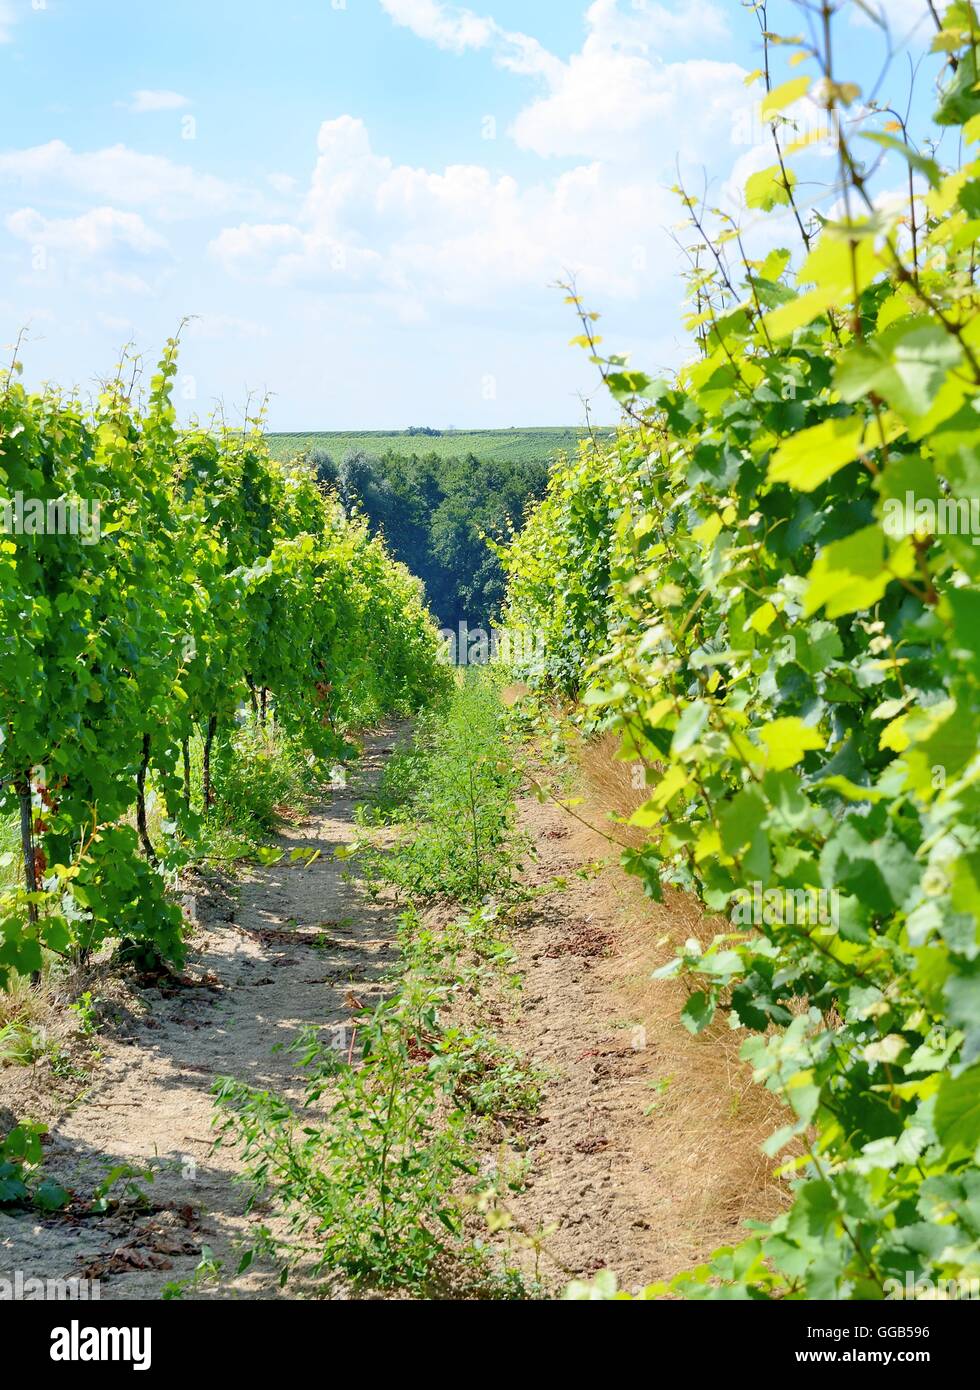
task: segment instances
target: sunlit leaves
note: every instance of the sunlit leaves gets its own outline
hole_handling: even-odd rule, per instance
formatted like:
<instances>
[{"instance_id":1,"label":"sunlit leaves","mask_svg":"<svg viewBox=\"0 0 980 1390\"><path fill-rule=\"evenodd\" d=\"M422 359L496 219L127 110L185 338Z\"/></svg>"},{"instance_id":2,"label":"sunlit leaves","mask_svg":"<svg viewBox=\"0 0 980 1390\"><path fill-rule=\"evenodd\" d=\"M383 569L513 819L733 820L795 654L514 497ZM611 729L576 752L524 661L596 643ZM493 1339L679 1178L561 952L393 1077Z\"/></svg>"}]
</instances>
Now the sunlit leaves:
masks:
<instances>
[{"instance_id":1,"label":"sunlit leaves","mask_svg":"<svg viewBox=\"0 0 980 1390\"><path fill-rule=\"evenodd\" d=\"M790 170L784 174L778 164L751 175L747 181L745 189L746 202L748 207L768 212L779 206L789 206L791 199L791 192L796 179Z\"/></svg>"},{"instance_id":2,"label":"sunlit leaves","mask_svg":"<svg viewBox=\"0 0 980 1390\"><path fill-rule=\"evenodd\" d=\"M855 224L852 228L836 229L825 232L802 266L798 277L800 284L812 284L813 288L801 294L794 300L774 310L765 317L767 330L773 338L784 338L832 308L853 302L885 267L886 263L876 249L868 224Z\"/></svg>"},{"instance_id":3,"label":"sunlit leaves","mask_svg":"<svg viewBox=\"0 0 980 1390\"><path fill-rule=\"evenodd\" d=\"M861 417L832 418L795 435L779 446L769 464L769 482L785 482L802 491L811 491L829 478L842 467L855 460L862 451L868 427Z\"/></svg>"},{"instance_id":4,"label":"sunlit leaves","mask_svg":"<svg viewBox=\"0 0 980 1390\"><path fill-rule=\"evenodd\" d=\"M980 1142L980 1064L974 1064L959 1075L945 1081L937 1098L935 1120L937 1135L948 1151L960 1147L972 1155Z\"/></svg>"},{"instance_id":5,"label":"sunlit leaves","mask_svg":"<svg viewBox=\"0 0 980 1390\"><path fill-rule=\"evenodd\" d=\"M823 608L828 619L870 608L881 599L892 580L910 577L916 571L912 540L906 539L896 545L891 543L881 528L874 524L820 550L811 570L805 596L804 612L809 615Z\"/></svg>"},{"instance_id":6,"label":"sunlit leaves","mask_svg":"<svg viewBox=\"0 0 980 1390\"><path fill-rule=\"evenodd\" d=\"M142 960L181 958L183 917L164 884L186 862L202 824L183 788L180 744L195 730L225 730L255 686L271 693L278 726L317 762L344 749L343 729L368 723L390 710L408 711L448 681L418 586L358 520L348 521L307 471L272 464L256 419L243 431L177 432L171 393L176 371L176 342L169 342L142 411L120 381L106 383L93 414L51 391L32 397L15 381L0 381L0 446L5 488L44 500L75 496L99 502L103 526L96 537L77 530L16 535L0 547L0 757L0 810L13 810L18 783L33 793L32 814L44 891L13 899L0 932L0 982L10 966L27 975L42 968L42 951L94 950L109 936L142 943ZM150 785L166 807L159 857L141 845L130 820L145 749Z\"/></svg>"},{"instance_id":7,"label":"sunlit leaves","mask_svg":"<svg viewBox=\"0 0 980 1390\"><path fill-rule=\"evenodd\" d=\"M764 120L777 114L806 94L810 85L810 77L800 76L789 80L770 91L763 100L761 113Z\"/></svg>"},{"instance_id":8,"label":"sunlit leaves","mask_svg":"<svg viewBox=\"0 0 980 1390\"><path fill-rule=\"evenodd\" d=\"M845 401L856 402L873 394L882 398L908 421L915 422L929 414L950 371L962 363L963 355L957 341L938 324L924 316L900 319L868 343L853 346L843 355L835 373L835 381ZM955 397L950 404L950 415L957 408L958 401Z\"/></svg>"},{"instance_id":9,"label":"sunlit leaves","mask_svg":"<svg viewBox=\"0 0 980 1390\"><path fill-rule=\"evenodd\" d=\"M855 111L839 125L848 190L793 265L785 250L739 266L732 220L708 249L708 215L699 210L691 300L692 360L611 448L588 449L553 476L548 496L510 552L511 615L546 633L545 680L569 697L593 679L598 698L576 714L585 726L618 737L624 760L644 759L643 801L630 823L646 835L624 860L649 886L675 883L717 914L714 946L694 942L657 975L686 990L675 1006L692 1033L717 1022L756 1032L741 1054L787 1109L765 1151L786 1155L788 1176L802 1178L786 1212L742 1245L669 1287L685 1296L879 1297L896 1256L928 1278L980 1278L975 1222L965 1211L979 1180L980 936L980 509L980 336L975 263L980 211L974 5L937 5L943 26L936 49L957 59L944 70L940 123L965 124L964 161L957 141L906 138L897 119L855 153ZM778 131L790 124L779 113L805 93L838 109L856 101L857 88L837 77L811 89L804 80L776 86L764 109ZM745 198L752 212L783 209L802 189L776 162L751 176ZM916 203L877 199L869 171L884 160Z\"/></svg>"},{"instance_id":10,"label":"sunlit leaves","mask_svg":"<svg viewBox=\"0 0 980 1390\"><path fill-rule=\"evenodd\" d=\"M825 745L825 738L817 729L807 726L798 717L789 717L775 720L760 730L760 737L767 751L767 763L774 771L781 771L794 766L802 760L808 750L819 749Z\"/></svg>"}]
</instances>

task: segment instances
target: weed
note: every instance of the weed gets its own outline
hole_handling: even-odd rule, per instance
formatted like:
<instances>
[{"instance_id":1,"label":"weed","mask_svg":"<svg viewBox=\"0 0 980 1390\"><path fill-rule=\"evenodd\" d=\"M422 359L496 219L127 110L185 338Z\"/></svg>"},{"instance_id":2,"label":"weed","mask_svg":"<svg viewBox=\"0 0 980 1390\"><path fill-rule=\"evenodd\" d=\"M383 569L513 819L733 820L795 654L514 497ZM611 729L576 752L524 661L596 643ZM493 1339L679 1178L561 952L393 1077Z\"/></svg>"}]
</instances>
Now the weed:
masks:
<instances>
[{"instance_id":1,"label":"weed","mask_svg":"<svg viewBox=\"0 0 980 1390\"><path fill-rule=\"evenodd\" d=\"M311 1030L293 1048L308 1076L304 1107L297 1109L281 1096L224 1077L215 1084L219 1141L239 1146L251 1188L250 1209L266 1203L287 1219L287 1238L260 1225L239 1269L261 1255L276 1260L284 1283L299 1266L315 1275L340 1270L356 1283L428 1291L447 1282L492 1297L528 1297L518 1271L494 1269L494 1253L465 1236L466 1191L477 1181L479 1152L491 1120L519 1120L536 1110L541 1098L541 1075L485 1027L448 1023L450 1007L464 1000L471 1012L487 987L517 983L516 957L504 928L505 911L489 894L514 895L513 869L518 861L509 820L516 775L504 747L503 711L491 682L470 678L461 682L438 718L422 717L412 745L392 756L373 806L362 810L362 824L405 816L407 829L394 848L361 851L368 892L378 896L384 883L395 884L410 901L399 921L401 976L391 996L358 1017L355 1048L336 1049ZM469 907L444 925L432 926L421 917L419 903L439 894ZM314 943L323 950L337 944L323 929Z\"/></svg>"},{"instance_id":2,"label":"weed","mask_svg":"<svg viewBox=\"0 0 980 1390\"><path fill-rule=\"evenodd\" d=\"M457 1029L450 1029L444 1034L438 1057L433 1059L433 1069L440 1071L459 1104L479 1115L513 1121L536 1111L542 1099L543 1074L524 1062L518 1054L483 1028L468 1035Z\"/></svg>"},{"instance_id":3,"label":"weed","mask_svg":"<svg viewBox=\"0 0 980 1390\"><path fill-rule=\"evenodd\" d=\"M97 1030L97 1007L92 995L91 991L85 990L77 1000L69 1005L70 1010L75 1014L78 1021L78 1030L84 1037L92 1036Z\"/></svg>"},{"instance_id":4,"label":"weed","mask_svg":"<svg viewBox=\"0 0 980 1390\"><path fill-rule=\"evenodd\" d=\"M251 721L238 727L217 745L213 757L216 806L211 818L225 831L231 830L248 838L259 838L274 831L280 823L281 807L301 802L304 794L308 768L295 744L280 730L264 729Z\"/></svg>"},{"instance_id":5,"label":"weed","mask_svg":"<svg viewBox=\"0 0 980 1390\"><path fill-rule=\"evenodd\" d=\"M47 1128L39 1124L21 1124L13 1128L0 1143L0 1206L32 1206L43 1211L57 1211L69 1201L69 1193L53 1179L42 1177L43 1157L41 1138Z\"/></svg>"},{"instance_id":6,"label":"weed","mask_svg":"<svg viewBox=\"0 0 980 1390\"><path fill-rule=\"evenodd\" d=\"M202 1248L200 1261L189 1278L168 1281L161 1290L161 1298L166 1301L181 1300L187 1291L196 1292L199 1288L219 1285L224 1266L222 1260L215 1257L210 1247L205 1244Z\"/></svg>"},{"instance_id":7,"label":"weed","mask_svg":"<svg viewBox=\"0 0 980 1390\"><path fill-rule=\"evenodd\" d=\"M30 1066L44 1053L44 1041L40 1030L28 1022L18 1019L14 1019L0 1027L0 1065Z\"/></svg>"},{"instance_id":8,"label":"weed","mask_svg":"<svg viewBox=\"0 0 980 1390\"><path fill-rule=\"evenodd\" d=\"M365 851L367 873L395 886L410 898L424 900L443 895L467 904L511 891L519 856L512 830L511 811L519 775L505 752L505 714L492 681L471 671L456 687L445 709L420 721L412 748L393 760L393 787L382 778L382 804L403 806L409 792L411 821L394 849Z\"/></svg>"},{"instance_id":9,"label":"weed","mask_svg":"<svg viewBox=\"0 0 980 1390\"><path fill-rule=\"evenodd\" d=\"M649 1105L644 1108L642 1113L645 1117L651 1114L655 1111L667 1094L671 1085L673 1078L669 1076L656 1081L647 1083L650 1089L655 1092L655 1098Z\"/></svg>"},{"instance_id":10,"label":"weed","mask_svg":"<svg viewBox=\"0 0 980 1390\"><path fill-rule=\"evenodd\" d=\"M309 1075L305 1103L309 1109L329 1090L333 1095L325 1123L295 1113L284 1099L224 1077L216 1083L220 1138L238 1142L255 1191L250 1203L271 1198L289 1216L291 1240L276 1243L264 1229L260 1246L281 1259L283 1282L293 1266L308 1260L315 1275L337 1268L359 1281L369 1279L384 1285L426 1286L445 1247L445 1236L460 1234L460 1215L452 1190L460 1174L473 1172L470 1123L461 1111L442 1115L444 1090L437 1070L429 1066L439 1047L438 1011L445 991L415 983L359 1020L363 1063L350 1066L311 1032L294 1047Z\"/></svg>"},{"instance_id":11,"label":"weed","mask_svg":"<svg viewBox=\"0 0 980 1390\"><path fill-rule=\"evenodd\" d=\"M151 1170L137 1168L127 1162L115 1166L106 1174L94 1191L91 1209L94 1213L104 1213L125 1200L139 1207L149 1206L149 1199L144 1191L143 1184L154 1182L154 1175ZM109 1195L117 1188L122 1189L113 1196Z\"/></svg>"}]
</instances>

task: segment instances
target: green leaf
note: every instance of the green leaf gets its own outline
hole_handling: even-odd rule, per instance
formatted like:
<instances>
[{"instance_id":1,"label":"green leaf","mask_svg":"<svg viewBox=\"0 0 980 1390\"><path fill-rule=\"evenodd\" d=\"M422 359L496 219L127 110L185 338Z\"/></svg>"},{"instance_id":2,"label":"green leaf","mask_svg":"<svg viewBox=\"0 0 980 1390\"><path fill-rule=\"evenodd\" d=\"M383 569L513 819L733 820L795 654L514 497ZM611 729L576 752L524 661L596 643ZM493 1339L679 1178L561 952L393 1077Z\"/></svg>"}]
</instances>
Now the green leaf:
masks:
<instances>
[{"instance_id":1,"label":"green leaf","mask_svg":"<svg viewBox=\"0 0 980 1390\"><path fill-rule=\"evenodd\" d=\"M947 1152L957 1148L964 1149L972 1154L980 1143L980 1064L976 1063L961 1072L957 1077L947 1077L943 1082L936 1101L934 1121L937 1135Z\"/></svg>"},{"instance_id":2,"label":"green leaf","mask_svg":"<svg viewBox=\"0 0 980 1390\"><path fill-rule=\"evenodd\" d=\"M746 205L751 208L771 211L778 206L788 206L791 202L790 193L795 182L795 176L788 169L785 178L778 164L752 174L746 182L745 191Z\"/></svg>"},{"instance_id":3,"label":"green leaf","mask_svg":"<svg viewBox=\"0 0 980 1390\"><path fill-rule=\"evenodd\" d=\"M672 739L671 752L676 756L686 751L695 744L707 725L709 713L709 705L705 702L698 702L685 708L680 718Z\"/></svg>"},{"instance_id":4,"label":"green leaf","mask_svg":"<svg viewBox=\"0 0 980 1390\"><path fill-rule=\"evenodd\" d=\"M971 666L976 677L980 679L980 592L974 589L950 589L946 596L953 618L953 629L958 647L959 658Z\"/></svg>"},{"instance_id":5,"label":"green leaf","mask_svg":"<svg viewBox=\"0 0 980 1390\"><path fill-rule=\"evenodd\" d=\"M765 319L767 331L775 339L786 337L832 308L853 302L886 266L871 237L860 236L862 226L855 223L854 236L859 237L855 245L851 237L826 230L808 256L799 273L799 284L812 284L814 288L768 314Z\"/></svg>"},{"instance_id":6,"label":"green leaf","mask_svg":"<svg viewBox=\"0 0 980 1390\"><path fill-rule=\"evenodd\" d=\"M701 990L689 996L681 1012L681 1019L685 1027L693 1034L698 1034L711 1024L714 1016L715 1007L713 1000Z\"/></svg>"},{"instance_id":7,"label":"green leaf","mask_svg":"<svg viewBox=\"0 0 980 1390\"><path fill-rule=\"evenodd\" d=\"M56 1211L64 1207L70 1199L70 1193L53 1179L46 1178L38 1185L32 1198L37 1206L46 1211Z\"/></svg>"},{"instance_id":8,"label":"green leaf","mask_svg":"<svg viewBox=\"0 0 980 1390\"><path fill-rule=\"evenodd\" d=\"M825 738L818 729L807 725L799 717L786 717L774 721L760 730L760 737L766 748L768 766L775 771L783 771L800 762L808 750L822 749L825 745Z\"/></svg>"},{"instance_id":9,"label":"green leaf","mask_svg":"<svg viewBox=\"0 0 980 1390\"><path fill-rule=\"evenodd\" d=\"M801 491L812 491L841 468L850 463L866 448L867 426L860 416L852 415L844 418L832 418L799 433L782 443L771 457L768 474L769 483L785 482Z\"/></svg>"},{"instance_id":10,"label":"green leaf","mask_svg":"<svg viewBox=\"0 0 980 1390\"><path fill-rule=\"evenodd\" d=\"M871 607L881 599L890 583L896 578L908 578L916 571L914 548L909 538L895 546L891 545L880 526L869 526L821 550L810 572L804 600L804 613L809 615L824 607L829 619Z\"/></svg>"},{"instance_id":11,"label":"green leaf","mask_svg":"<svg viewBox=\"0 0 980 1390\"><path fill-rule=\"evenodd\" d=\"M963 361L963 355L957 341L938 324L923 317L907 317L897 322L869 343L848 350L835 371L835 382L844 399L854 403L874 392L907 420L914 423L929 414L949 373Z\"/></svg>"}]
</instances>

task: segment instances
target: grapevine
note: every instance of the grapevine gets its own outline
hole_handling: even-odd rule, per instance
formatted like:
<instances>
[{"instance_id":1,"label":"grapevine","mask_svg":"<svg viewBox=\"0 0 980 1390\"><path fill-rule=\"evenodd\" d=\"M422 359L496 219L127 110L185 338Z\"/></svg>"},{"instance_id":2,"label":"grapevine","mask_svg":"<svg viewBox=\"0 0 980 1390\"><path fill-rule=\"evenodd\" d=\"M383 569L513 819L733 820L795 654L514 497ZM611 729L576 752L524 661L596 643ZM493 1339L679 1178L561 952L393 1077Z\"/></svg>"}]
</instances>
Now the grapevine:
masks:
<instances>
[{"instance_id":1,"label":"grapevine","mask_svg":"<svg viewBox=\"0 0 980 1390\"><path fill-rule=\"evenodd\" d=\"M803 72L780 89L762 72L778 157L745 191L751 213L792 210L803 244L747 257L738 225L677 189L693 221L690 327L698 352L673 381L655 380L604 353L579 293L568 287L587 349L627 415L616 446L588 445L554 473L548 495L506 551L511 621L544 636L544 656L524 675L576 705L585 727L619 734L622 757L642 768L648 799L631 818L646 840L625 859L655 898L670 884L697 894L719 924L710 948L691 940L662 972L689 982L684 1022L693 1033L726 1026L746 1033L742 1056L785 1105L785 1123L766 1145L791 1190L786 1211L701 1267L651 1291L700 1298L884 1298L927 1285L955 1289L980 1275L980 1225L977 1218L980 1070L980 758L980 552L962 519L979 493L977 234L980 123L975 6L956 2L937 15L936 51L948 55L935 120L957 165L943 168L933 141L919 149L883 110L852 118L858 90L837 77L832 48L833 4L806 4L806 36L782 39ZM817 222L798 203L791 158L779 142L780 109L808 89L839 133L836 213ZM867 154L896 162L912 201L874 200ZM819 900L832 908L822 916L791 909Z\"/></svg>"}]
</instances>

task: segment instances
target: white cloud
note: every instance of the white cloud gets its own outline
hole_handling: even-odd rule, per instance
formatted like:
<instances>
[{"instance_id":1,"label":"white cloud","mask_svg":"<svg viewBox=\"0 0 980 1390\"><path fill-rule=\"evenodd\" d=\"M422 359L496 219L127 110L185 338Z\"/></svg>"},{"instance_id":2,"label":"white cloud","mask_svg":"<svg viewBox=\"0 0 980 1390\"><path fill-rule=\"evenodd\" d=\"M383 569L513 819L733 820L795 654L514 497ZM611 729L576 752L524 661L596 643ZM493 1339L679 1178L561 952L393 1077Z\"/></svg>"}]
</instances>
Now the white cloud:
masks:
<instances>
[{"instance_id":1,"label":"white cloud","mask_svg":"<svg viewBox=\"0 0 980 1390\"><path fill-rule=\"evenodd\" d=\"M451 166L440 172L400 165L373 151L363 122L347 116L322 124L318 139L318 154L300 223L247 224L226 228L211 244L211 253L231 273L284 285L309 285L337 292L370 291L387 299L401 316L421 317L436 304L500 307L501 297L543 289L566 271L581 275L592 290L613 296L635 295L649 278L665 248L655 249L658 226L674 214L670 195L644 180L626 181L598 161L523 188L510 176L497 177L480 165Z\"/></svg>"},{"instance_id":2,"label":"white cloud","mask_svg":"<svg viewBox=\"0 0 980 1390\"><path fill-rule=\"evenodd\" d=\"M420 38L436 43L439 47L458 52L471 48L482 48L489 45L498 29L493 20L475 15L472 11L440 3L436 0L381 0L382 7L398 25L408 28Z\"/></svg>"},{"instance_id":3,"label":"white cloud","mask_svg":"<svg viewBox=\"0 0 980 1390\"><path fill-rule=\"evenodd\" d=\"M258 273L271 264L280 262L285 256L302 252L305 242L303 232L290 224L242 224L236 228L225 228L211 244L211 250L228 270L246 277Z\"/></svg>"},{"instance_id":4,"label":"white cloud","mask_svg":"<svg viewBox=\"0 0 980 1390\"><path fill-rule=\"evenodd\" d=\"M270 333L267 326L248 319L221 313L206 313L192 318L187 324L184 336L209 341L256 339L266 338Z\"/></svg>"},{"instance_id":5,"label":"white cloud","mask_svg":"<svg viewBox=\"0 0 980 1390\"><path fill-rule=\"evenodd\" d=\"M295 177L289 174L281 172L273 172L266 175L268 184L277 193L282 196L291 196L297 190L297 181Z\"/></svg>"},{"instance_id":6,"label":"white cloud","mask_svg":"<svg viewBox=\"0 0 980 1390\"><path fill-rule=\"evenodd\" d=\"M703 162L729 139L739 113L751 100L744 87L744 68L703 57L687 62L666 63L661 55L675 46L696 43L698 50L730 38L728 17L714 0L677 0L669 7L654 0L634 0L626 10L619 0L594 0L585 13L586 37L581 50L564 62L527 35L505 31L494 20L432 0L380 0L389 15L422 38L459 53L468 48L492 50L495 62L516 73L537 77L548 90L521 112L510 131L520 146L540 155L652 163L677 155L683 161Z\"/></svg>"},{"instance_id":7,"label":"white cloud","mask_svg":"<svg viewBox=\"0 0 980 1390\"><path fill-rule=\"evenodd\" d=\"M56 188L117 204L148 208L161 218L173 219L227 211L245 202L242 193L214 176L204 174L160 156L143 154L120 144L93 152L75 152L63 141L53 140L45 144L0 155L0 186L6 181L27 188L38 187L49 193Z\"/></svg>"},{"instance_id":8,"label":"white cloud","mask_svg":"<svg viewBox=\"0 0 980 1390\"><path fill-rule=\"evenodd\" d=\"M0 44L13 41L12 29L17 17L14 8L13 0L0 0Z\"/></svg>"},{"instance_id":9,"label":"white cloud","mask_svg":"<svg viewBox=\"0 0 980 1390\"><path fill-rule=\"evenodd\" d=\"M705 58L671 64L658 55L665 46L698 36L699 46L728 34L726 17L712 0L686 0L669 8L652 0L634 0L629 11L617 0L597 0L588 7L583 48L565 63L526 35L511 33L470 10L426 0L380 0L391 19L450 52L485 49L500 66L535 78L544 90L520 112L510 132L521 147L543 157L572 157L579 167L523 182L473 163L435 170L398 164L374 150L365 124L349 114L323 122L318 133L316 161L299 218L227 226L211 243L211 254L232 274L282 286L301 285L338 293L371 292L406 319L423 318L437 303L498 308L511 297L515 304L570 271L597 296L627 298L663 286L674 267L674 253L661 227L677 220L678 206L665 187L676 179L675 158L699 175L703 163L719 174L733 162L740 113L753 102L739 65Z\"/></svg>"},{"instance_id":10,"label":"white cloud","mask_svg":"<svg viewBox=\"0 0 980 1390\"><path fill-rule=\"evenodd\" d=\"M667 161L680 160L681 164L715 162L720 146L730 146L739 111L751 103L744 86L744 69L735 64L703 59L657 66L638 55L588 42L582 52L571 59L547 94L520 112L511 131L519 146L543 156L578 156L631 163L639 159L667 170Z\"/></svg>"},{"instance_id":11,"label":"white cloud","mask_svg":"<svg viewBox=\"0 0 980 1390\"><path fill-rule=\"evenodd\" d=\"M382 7L397 24L410 29L418 37L458 54L470 49L493 49L496 63L514 72L529 75L544 75L559 63L538 41L526 34L506 31L491 18L477 15L470 10L444 4L437 0L381 0Z\"/></svg>"},{"instance_id":12,"label":"white cloud","mask_svg":"<svg viewBox=\"0 0 980 1390\"><path fill-rule=\"evenodd\" d=\"M32 208L22 208L8 215L5 221L7 232L30 247L31 271L20 283L36 283L51 291L62 291L67 283L75 283L101 298L118 294L129 296L149 296L155 292L148 273L158 270L160 257L169 252L167 241L145 223L139 214L101 206L76 217L49 218Z\"/></svg>"},{"instance_id":13,"label":"white cloud","mask_svg":"<svg viewBox=\"0 0 980 1390\"><path fill-rule=\"evenodd\" d=\"M595 0L586 13L587 36L580 52L541 71L549 91L526 107L513 123L512 134L520 146L543 156L574 156L662 165L677 158L682 164L712 162L720 144L729 144L740 113L753 100L744 87L745 70L735 64L703 58L667 64L659 56L660 50L700 32L699 45L727 34L727 20L714 4L693 0L670 11L647 0L635 0L631 12L622 11L618 0Z\"/></svg>"},{"instance_id":14,"label":"white cloud","mask_svg":"<svg viewBox=\"0 0 980 1390\"><path fill-rule=\"evenodd\" d=\"M468 49L492 49L496 63L514 72L558 81L564 64L535 39L523 33L505 30L493 19L439 0L381 0L382 7L397 24L407 27L420 38L460 54ZM629 13L620 10L620 0L594 0L584 15L591 42L655 55L675 45L695 42L700 46L728 39L730 32L728 19L716 0L674 0L670 8L653 0L632 0Z\"/></svg>"},{"instance_id":15,"label":"white cloud","mask_svg":"<svg viewBox=\"0 0 980 1390\"><path fill-rule=\"evenodd\" d=\"M723 41L730 37L731 31L727 16L714 0L681 0L670 8L653 0L632 0L630 12L625 13L620 9L619 0L595 0L586 13L586 23L592 34L603 44L634 48L643 53L658 53L664 48L680 44L704 44Z\"/></svg>"},{"instance_id":16,"label":"white cloud","mask_svg":"<svg viewBox=\"0 0 980 1390\"><path fill-rule=\"evenodd\" d=\"M74 257L86 259L105 254L119 246L141 254L149 254L166 248L167 244L164 238L147 226L139 214L123 212L111 207L100 207L74 218L47 218L33 208L24 208L11 213L6 219L6 227L13 236L37 246L70 253Z\"/></svg>"},{"instance_id":17,"label":"white cloud","mask_svg":"<svg viewBox=\"0 0 980 1390\"><path fill-rule=\"evenodd\" d=\"M136 272L111 269L105 269L83 278L82 283L85 289L100 298L110 297L117 294L129 299L133 297L152 297L155 293L153 285Z\"/></svg>"},{"instance_id":18,"label":"white cloud","mask_svg":"<svg viewBox=\"0 0 980 1390\"><path fill-rule=\"evenodd\" d=\"M119 103L134 113L139 114L185 108L192 104L190 99L175 91L163 90L140 89L133 92L128 102Z\"/></svg>"}]
</instances>

